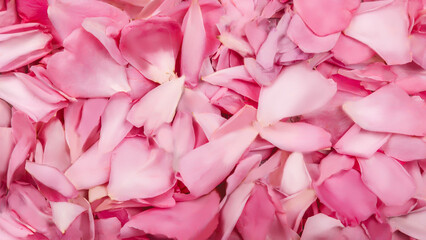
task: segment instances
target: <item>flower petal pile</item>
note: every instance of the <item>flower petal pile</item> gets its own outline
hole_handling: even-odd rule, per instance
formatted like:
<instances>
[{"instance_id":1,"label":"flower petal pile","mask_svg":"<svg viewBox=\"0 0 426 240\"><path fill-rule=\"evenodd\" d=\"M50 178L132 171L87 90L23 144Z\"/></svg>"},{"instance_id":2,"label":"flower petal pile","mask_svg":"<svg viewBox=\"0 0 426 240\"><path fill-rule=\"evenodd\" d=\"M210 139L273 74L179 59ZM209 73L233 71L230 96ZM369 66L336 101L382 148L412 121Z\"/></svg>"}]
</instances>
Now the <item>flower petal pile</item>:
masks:
<instances>
[{"instance_id":1,"label":"flower petal pile","mask_svg":"<svg viewBox=\"0 0 426 240\"><path fill-rule=\"evenodd\" d=\"M293 240L348 239L367 240L426 239L426 2L421 0L0 0L0 240L127 240L150 239L204 240Z\"/></svg>"}]
</instances>

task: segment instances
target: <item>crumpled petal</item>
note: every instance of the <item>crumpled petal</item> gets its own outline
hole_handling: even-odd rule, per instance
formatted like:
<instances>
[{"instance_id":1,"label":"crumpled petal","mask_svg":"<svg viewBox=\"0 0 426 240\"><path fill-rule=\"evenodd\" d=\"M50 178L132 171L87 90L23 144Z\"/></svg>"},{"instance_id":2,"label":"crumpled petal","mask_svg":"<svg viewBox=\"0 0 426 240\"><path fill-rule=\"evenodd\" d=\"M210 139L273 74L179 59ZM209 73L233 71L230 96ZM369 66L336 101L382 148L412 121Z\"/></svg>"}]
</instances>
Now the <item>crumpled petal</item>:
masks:
<instances>
[{"instance_id":1,"label":"crumpled petal","mask_svg":"<svg viewBox=\"0 0 426 240\"><path fill-rule=\"evenodd\" d=\"M364 183L372 192L376 194L381 201L387 205L392 206L398 206L403 204L413 197L416 191L416 186L414 180L404 168L404 167L395 160L381 153L377 153L367 159L357 159L361 169L361 176Z\"/></svg>"},{"instance_id":2,"label":"crumpled petal","mask_svg":"<svg viewBox=\"0 0 426 240\"><path fill-rule=\"evenodd\" d=\"M111 161L111 170L108 187L107 185L108 194L112 199L120 201L129 200L133 198L151 198L162 194L172 187L174 183L174 175L172 167L172 158L166 153L158 149L150 149L145 139L136 137L124 139L114 151Z\"/></svg>"},{"instance_id":3,"label":"crumpled petal","mask_svg":"<svg viewBox=\"0 0 426 240\"><path fill-rule=\"evenodd\" d=\"M272 125L261 129L260 132L260 136L266 140L270 142L279 148L283 150L294 152L306 152L315 151L326 148L331 147L330 137L331 138L329 133L321 128L310 124L301 122L293 123L282 122L278 122Z\"/></svg>"},{"instance_id":4,"label":"crumpled petal","mask_svg":"<svg viewBox=\"0 0 426 240\"><path fill-rule=\"evenodd\" d=\"M144 126L144 131L149 134L153 132L164 123L170 123L173 119L175 112L184 89L184 77L180 77L164 83L152 90L139 100L130 110L127 116L127 120L136 127Z\"/></svg>"},{"instance_id":5,"label":"crumpled petal","mask_svg":"<svg viewBox=\"0 0 426 240\"><path fill-rule=\"evenodd\" d=\"M124 58L147 78L158 83L163 83L172 78L175 74L175 63L180 47L182 39L182 33L178 23L167 17L155 17L150 19L134 21L124 27L121 33L120 46L119 46Z\"/></svg>"},{"instance_id":6,"label":"crumpled petal","mask_svg":"<svg viewBox=\"0 0 426 240\"><path fill-rule=\"evenodd\" d=\"M421 103L417 103L412 99L403 90L392 84L390 84L383 87L366 97L360 100L343 104L343 110L351 117L354 122L362 128L371 131L397 133L401 134L423 136L426 132L426 125L422 119L426 119L426 108Z\"/></svg>"},{"instance_id":7,"label":"crumpled petal","mask_svg":"<svg viewBox=\"0 0 426 240\"><path fill-rule=\"evenodd\" d=\"M125 224L121 230L121 237L125 238L135 236L133 232L137 229L153 235L162 235L167 237L185 240L194 239L206 239L214 230L217 224L217 214L219 210L219 195L214 191L205 196L192 201L178 202L174 207L167 209L156 208L147 210L139 214L134 216ZM160 222L164 224L157 224Z\"/></svg>"},{"instance_id":8,"label":"crumpled petal","mask_svg":"<svg viewBox=\"0 0 426 240\"><path fill-rule=\"evenodd\" d=\"M337 91L336 83L330 79L326 79L318 72L309 68L305 63L301 63L284 68L276 80L269 86L264 86L260 93L257 117L258 121L265 125L271 124L284 118L303 114L311 112L325 105L333 96Z\"/></svg>"},{"instance_id":9,"label":"crumpled petal","mask_svg":"<svg viewBox=\"0 0 426 240\"><path fill-rule=\"evenodd\" d=\"M368 9L370 5L378 4L374 2L362 2L360 8L355 14L349 26L345 29L344 33L349 36L369 46L390 65L399 64L404 64L410 62L412 59L410 52L409 25L409 21L407 13L407 1L393 1L390 5L385 1L380 1L385 5L374 9Z\"/></svg>"}]
</instances>

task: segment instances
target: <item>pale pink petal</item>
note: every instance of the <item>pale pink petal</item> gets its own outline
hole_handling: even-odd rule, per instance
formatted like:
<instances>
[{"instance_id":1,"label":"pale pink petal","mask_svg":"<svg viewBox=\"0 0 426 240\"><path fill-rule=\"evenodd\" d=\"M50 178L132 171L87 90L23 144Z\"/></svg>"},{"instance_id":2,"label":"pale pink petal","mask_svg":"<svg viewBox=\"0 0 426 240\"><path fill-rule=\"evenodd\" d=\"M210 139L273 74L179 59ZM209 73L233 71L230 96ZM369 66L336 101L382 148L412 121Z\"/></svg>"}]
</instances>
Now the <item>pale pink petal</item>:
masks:
<instances>
[{"instance_id":1,"label":"pale pink petal","mask_svg":"<svg viewBox=\"0 0 426 240\"><path fill-rule=\"evenodd\" d=\"M245 24L244 32L250 45L251 45L254 50L255 54L256 53L258 52L260 47L267 37L268 36L268 32L269 22L267 21L258 21L254 20Z\"/></svg>"},{"instance_id":2,"label":"pale pink petal","mask_svg":"<svg viewBox=\"0 0 426 240\"><path fill-rule=\"evenodd\" d=\"M98 185L106 183L108 181L110 174L111 157L111 153L104 153L99 150L98 143L96 143L85 152L66 170L65 175L71 182L75 186L77 190L88 189Z\"/></svg>"},{"instance_id":3,"label":"pale pink petal","mask_svg":"<svg viewBox=\"0 0 426 240\"><path fill-rule=\"evenodd\" d=\"M360 174L355 170L351 169L351 170L341 172L330 177L320 185L315 187L315 190L320 201L333 210L336 211L337 215L342 222L347 224L354 225L359 223L365 220L375 213L377 198L364 184L361 179Z\"/></svg>"},{"instance_id":4,"label":"pale pink petal","mask_svg":"<svg viewBox=\"0 0 426 240\"><path fill-rule=\"evenodd\" d=\"M201 67L203 61L206 56L206 32L204 26L202 13L199 5L198 0L192 0L189 8L184 20L184 34L182 43L181 60L181 74L186 76L186 82L192 86L196 86L198 82L199 78L199 74Z\"/></svg>"},{"instance_id":5,"label":"pale pink petal","mask_svg":"<svg viewBox=\"0 0 426 240\"><path fill-rule=\"evenodd\" d=\"M52 217L53 221L61 232L64 233L75 219L86 210L85 208L77 204L76 204L69 202L50 202L51 207L52 211Z\"/></svg>"},{"instance_id":6,"label":"pale pink petal","mask_svg":"<svg viewBox=\"0 0 426 240\"><path fill-rule=\"evenodd\" d=\"M25 170L29 173L38 181L44 185L56 191L65 197L72 198L77 196L77 192L75 188L63 174L62 172L55 168L50 166L35 163L27 161L25 165Z\"/></svg>"},{"instance_id":7,"label":"pale pink petal","mask_svg":"<svg viewBox=\"0 0 426 240\"><path fill-rule=\"evenodd\" d=\"M330 50L334 47L340 36L340 32L335 33L321 37L314 34L305 24L299 15L295 14L292 18L287 31L288 36L303 52L308 53L317 53L326 52Z\"/></svg>"},{"instance_id":8,"label":"pale pink petal","mask_svg":"<svg viewBox=\"0 0 426 240\"><path fill-rule=\"evenodd\" d=\"M380 56L385 60L387 64L402 64L410 62L412 59L410 52L409 25L409 21L407 13L406 1L393 1L393 3L371 10L363 10L376 2L362 2L360 8L356 13L347 29L343 33L369 46Z\"/></svg>"},{"instance_id":9,"label":"pale pink petal","mask_svg":"<svg viewBox=\"0 0 426 240\"><path fill-rule=\"evenodd\" d=\"M320 175L315 184L319 185L323 183L323 181L327 179L335 174L339 173L340 171L352 169L355 163L354 159L350 157L345 155L341 155L335 152L332 152L329 154L321 160L319 169L320 173Z\"/></svg>"},{"instance_id":10,"label":"pale pink petal","mask_svg":"<svg viewBox=\"0 0 426 240\"><path fill-rule=\"evenodd\" d=\"M136 234L135 230L141 230L147 233L155 235L161 235L169 238L184 239L207 239L216 228L218 219L217 215L219 210L219 196L215 191L203 197L192 201L177 202L174 207L166 209L156 208L150 209L132 217L129 222L126 223L121 230L121 237L125 238L134 236Z\"/></svg>"},{"instance_id":11,"label":"pale pink petal","mask_svg":"<svg viewBox=\"0 0 426 240\"><path fill-rule=\"evenodd\" d=\"M131 98L125 93L117 93L110 98L108 103L101 117L101 126L99 144L99 150L106 152L112 151L124 138L131 129L132 125L126 119L128 113L131 107Z\"/></svg>"},{"instance_id":12,"label":"pale pink petal","mask_svg":"<svg viewBox=\"0 0 426 240\"><path fill-rule=\"evenodd\" d=\"M257 114L257 118L262 124L267 125L278 121L284 118L294 116L311 112L323 106L332 98L336 91L336 84L330 79L325 78L318 72L309 68L305 63L301 63L284 68L276 80L269 86L263 86L260 93L258 110Z\"/></svg>"},{"instance_id":13,"label":"pale pink petal","mask_svg":"<svg viewBox=\"0 0 426 240\"><path fill-rule=\"evenodd\" d=\"M67 106L66 100L58 93L51 89L39 80L23 73L17 73L3 74L0 77L0 97L12 105L17 109L25 113L35 121L45 121L55 114L55 112L64 107Z\"/></svg>"},{"instance_id":14,"label":"pale pink petal","mask_svg":"<svg viewBox=\"0 0 426 240\"><path fill-rule=\"evenodd\" d=\"M301 223L303 216L310 205L314 203L317 198L315 192L311 189L306 189L289 197L288 197L281 201L283 209L287 218L288 223L293 230L297 231Z\"/></svg>"},{"instance_id":15,"label":"pale pink petal","mask_svg":"<svg viewBox=\"0 0 426 240\"><path fill-rule=\"evenodd\" d=\"M155 82L162 83L167 81L175 75L175 63L180 47L182 39L182 34L178 23L167 17L155 17L145 20L136 20L125 26L121 33L120 46L119 46L124 58L147 78Z\"/></svg>"},{"instance_id":16,"label":"pale pink petal","mask_svg":"<svg viewBox=\"0 0 426 240\"><path fill-rule=\"evenodd\" d=\"M183 182L193 196L200 196L209 192L217 186L232 170L242 155L257 136L257 131L251 127L247 127L230 133L211 141L193 150L182 157L179 161L178 171ZM203 161L198 160L203 159Z\"/></svg>"},{"instance_id":17,"label":"pale pink petal","mask_svg":"<svg viewBox=\"0 0 426 240\"><path fill-rule=\"evenodd\" d=\"M291 195L306 189L310 187L311 183L311 179L306 167L304 159L303 154L295 152L289 156L285 162L282 175L281 182L280 190L286 194Z\"/></svg>"},{"instance_id":18,"label":"pale pink petal","mask_svg":"<svg viewBox=\"0 0 426 240\"><path fill-rule=\"evenodd\" d=\"M424 228L424 223L426 220L426 208L421 208L408 214L403 216L395 217L389 219L389 223L393 229L399 230L403 233L404 233L413 238L422 239L426 236L426 228Z\"/></svg>"},{"instance_id":19,"label":"pale pink petal","mask_svg":"<svg viewBox=\"0 0 426 240\"><path fill-rule=\"evenodd\" d=\"M283 150L294 152L306 152L315 151L326 148L331 147L331 144L330 140L331 136L328 132L321 128L310 124L301 122L293 123L282 122L278 122L270 126L265 127L260 130L260 136L274 145Z\"/></svg>"},{"instance_id":20,"label":"pale pink petal","mask_svg":"<svg viewBox=\"0 0 426 240\"><path fill-rule=\"evenodd\" d=\"M130 87L127 80L125 67L118 64L100 42L91 34L80 28L72 32L64 41L64 50L55 54L48 59L47 68L47 75L52 83L61 90L70 96L83 98L88 97L109 97L116 93L121 91L126 92L130 91Z\"/></svg>"},{"instance_id":21,"label":"pale pink petal","mask_svg":"<svg viewBox=\"0 0 426 240\"><path fill-rule=\"evenodd\" d=\"M62 124L59 119L55 118L49 121L39 133L39 139L44 141L42 163L45 165L53 167L63 172L70 166L71 160L68 147L66 142L64 128Z\"/></svg>"},{"instance_id":22,"label":"pale pink petal","mask_svg":"<svg viewBox=\"0 0 426 240\"><path fill-rule=\"evenodd\" d=\"M0 28L0 51L5 54L0 55L0 72L6 72L21 67L47 55L51 51L51 47L50 43L52 39L51 35L44 32L41 25L34 23L24 23Z\"/></svg>"},{"instance_id":23,"label":"pale pink petal","mask_svg":"<svg viewBox=\"0 0 426 240\"><path fill-rule=\"evenodd\" d=\"M48 15L51 22L55 30L60 41L64 40L76 29L80 28L82 23L86 18L93 17L105 17L109 18L122 25L123 25L129 21L129 17L124 12L117 8L109 4L105 3L101 1L94 1L89 4L84 0L66 1L68 0L57 0L53 1L49 1Z\"/></svg>"},{"instance_id":24,"label":"pale pink petal","mask_svg":"<svg viewBox=\"0 0 426 240\"><path fill-rule=\"evenodd\" d=\"M413 197L416 191L416 186L414 180L404 168L403 166L394 159L387 156L381 153L377 153L367 159L357 159L361 169L361 176L363 181L368 188L377 195L379 199L383 201L387 205L393 206L394 205L401 205Z\"/></svg>"},{"instance_id":25,"label":"pale pink petal","mask_svg":"<svg viewBox=\"0 0 426 240\"><path fill-rule=\"evenodd\" d=\"M135 126L138 127L144 126L144 132L150 134L153 132L163 123L169 123L173 120L177 106L184 89L184 77L180 77L164 83L160 85L148 93L143 97L132 107L127 116L127 120Z\"/></svg>"},{"instance_id":26,"label":"pale pink petal","mask_svg":"<svg viewBox=\"0 0 426 240\"><path fill-rule=\"evenodd\" d=\"M343 34L341 34L333 49L331 51L336 59L340 61L345 64L357 64L365 61L369 59L375 55L375 52L370 48L364 44L354 39Z\"/></svg>"},{"instance_id":27,"label":"pale pink petal","mask_svg":"<svg viewBox=\"0 0 426 240\"><path fill-rule=\"evenodd\" d=\"M146 139L134 137L135 138L127 138L114 150L111 162L111 170L108 187L108 194L112 199L122 201L128 200L134 198L149 198L157 196L165 192L173 186L174 182L174 175L172 167L172 157L163 151L158 149L150 149Z\"/></svg>"},{"instance_id":28,"label":"pale pink petal","mask_svg":"<svg viewBox=\"0 0 426 240\"><path fill-rule=\"evenodd\" d=\"M328 216L322 213L320 213L315 215L308 218L304 228L304 230L301 236L301 240L309 240L326 239L330 239L337 238L339 235L340 229L344 227L342 223L338 220L334 218Z\"/></svg>"},{"instance_id":29,"label":"pale pink petal","mask_svg":"<svg viewBox=\"0 0 426 240\"><path fill-rule=\"evenodd\" d=\"M372 156L389 138L390 134L386 133L372 132L361 129L358 125L354 124L339 140L333 147L338 153L343 154L354 156L367 158Z\"/></svg>"},{"instance_id":30,"label":"pale pink petal","mask_svg":"<svg viewBox=\"0 0 426 240\"><path fill-rule=\"evenodd\" d=\"M383 145L381 149L383 150L385 154L389 156L397 159L401 161L410 161L426 159L426 141L424 138L418 137L401 135L397 134L393 134L389 139L385 145Z\"/></svg>"},{"instance_id":31,"label":"pale pink petal","mask_svg":"<svg viewBox=\"0 0 426 240\"><path fill-rule=\"evenodd\" d=\"M351 21L352 17L352 13L357 9L361 1L359 0L321 0L323 1L316 0L312 1L306 0L294 0L294 6L295 10L314 33L320 36L323 36L342 31L348 26Z\"/></svg>"},{"instance_id":32,"label":"pale pink petal","mask_svg":"<svg viewBox=\"0 0 426 240\"><path fill-rule=\"evenodd\" d=\"M395 85L389 84L366 97L358 101L352 102L348 102L343 105L343 110L351 117L354 122L362 128L371 131L397 133L402 134L423 136L426 132L426 125L422 119L426 119L426 108L421 104L416 102L408 96L409 95Z\"/></svg>"}]
</instances>

